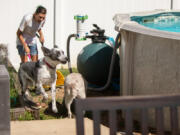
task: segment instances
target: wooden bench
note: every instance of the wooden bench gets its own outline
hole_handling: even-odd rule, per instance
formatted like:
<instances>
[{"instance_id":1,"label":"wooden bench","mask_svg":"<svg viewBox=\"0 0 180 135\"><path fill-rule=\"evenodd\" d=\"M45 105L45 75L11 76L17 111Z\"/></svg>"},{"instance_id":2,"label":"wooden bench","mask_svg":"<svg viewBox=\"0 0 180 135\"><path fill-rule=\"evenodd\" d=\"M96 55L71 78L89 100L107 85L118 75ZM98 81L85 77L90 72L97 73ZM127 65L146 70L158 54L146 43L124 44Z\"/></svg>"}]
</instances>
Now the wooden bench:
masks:
<instances>
[{"instance_id":1,"label":"wooden bench","mask_svg":"<svg viewBox=\"0 0 180 135\"><path fill-rule=\"evenodd\" d=\"M174 135L178 135L178 112L177 107L180 106L180 94L177 95L158 95L152 96L154 95L148 96L133 96L111 97L102 97L81 99L77 99L75 103L76 115L76 123L77 135L84 135L84 123L83 119L84 115L83 112L86 111L92 111L93 117L94 135L100 135L100 112L103 110L107 110L109 113L109 121L110 135L116 135L117 131L116 118L117 114L116 110L121 110L126 113L125 114L125 129L126 135L132 135L133 133L133 122L132 111L138 108L141 112L141 131L143 135L147 135L149 131L148 130L148 110L149 108L153 108L155 109L156 125L157 134L162 135L164 135L164 131L163 120L163 109L164 107L168 107L170 108L171 128L171 134Z\"/></svg>"}]
</instances>

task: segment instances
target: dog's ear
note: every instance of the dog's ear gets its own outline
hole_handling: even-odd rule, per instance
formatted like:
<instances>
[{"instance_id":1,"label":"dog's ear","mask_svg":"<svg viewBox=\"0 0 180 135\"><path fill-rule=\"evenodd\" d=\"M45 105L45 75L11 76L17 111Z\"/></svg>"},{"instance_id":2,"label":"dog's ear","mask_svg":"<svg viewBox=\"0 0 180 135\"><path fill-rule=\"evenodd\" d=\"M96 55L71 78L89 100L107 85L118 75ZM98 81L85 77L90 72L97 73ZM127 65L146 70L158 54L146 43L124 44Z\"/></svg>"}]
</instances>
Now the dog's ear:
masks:
<instances>
[{"instance_id":1,"label":"dog's ear","mask_svg":"<svg viewBox=\"0 0 180 135\"><path fill-rule=\"evenodd\" d=\"M50 54L50 49L47 48L42 46L41 48L43 52L44 56L49 56Z\"/></svg>"},{"instance_id":2,"label":"dog's ear","mask_svg":"<svg viewBox=\"0 0 180 135\"><path fill-rule=\"evenodd\" d=\"M54 48L59 48L58 45L54 45Z\"/></svg>"}]
</instances>

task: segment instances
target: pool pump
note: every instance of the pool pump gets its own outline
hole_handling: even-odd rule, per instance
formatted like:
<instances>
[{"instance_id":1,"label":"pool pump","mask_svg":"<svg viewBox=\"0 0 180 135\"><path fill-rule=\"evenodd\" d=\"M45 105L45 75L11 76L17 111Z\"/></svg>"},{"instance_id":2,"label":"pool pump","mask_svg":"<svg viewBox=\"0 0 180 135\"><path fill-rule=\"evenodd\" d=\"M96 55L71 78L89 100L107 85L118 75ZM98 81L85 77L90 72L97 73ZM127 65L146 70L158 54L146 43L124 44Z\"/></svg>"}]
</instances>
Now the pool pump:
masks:
<instances>
[{"instance_id":1,"label":"pool pump","mask_svg":"<svg viewBox=\"0 0 180 135\"><path fill-rule=\"evenodd\" d=\"M85 20L87 20L87 15L83 16L78 15L73 18L77 21L77 32L78 33L69 35L69 36L67 40L67 48L68 66L69 72L72 73L72 70L70 56L70 41L73 36L77 41L83 41L89 39L91 39L91 43L85 46L82 50L78 55L77 62L77 68L78 70L89 84L92 84L88 86L93 86L87 88L88 90L101 91L107 89L110 85L112 81L113 78L120 78L120 76L119 56L117 53L117 49L119 48L120 42L120 34L118 34L115 43L113 39L104 35L105 31L105 30L100 28L97 24L93 24L94 29L89 32L91 33L89 36L85 29ZM107 41L106 40L110 42L111 46L105 43ZM120 81L118 79L118 85Z\"/></svg>"}]
</instances>

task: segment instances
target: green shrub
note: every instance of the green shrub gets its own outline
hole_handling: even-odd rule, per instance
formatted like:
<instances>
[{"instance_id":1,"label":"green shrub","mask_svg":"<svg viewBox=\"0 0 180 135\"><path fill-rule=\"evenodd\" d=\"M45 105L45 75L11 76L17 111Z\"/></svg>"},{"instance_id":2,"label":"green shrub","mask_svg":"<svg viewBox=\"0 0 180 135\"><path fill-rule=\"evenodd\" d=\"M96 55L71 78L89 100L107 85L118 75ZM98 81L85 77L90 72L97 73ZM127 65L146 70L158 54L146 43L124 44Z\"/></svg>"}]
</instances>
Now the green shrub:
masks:
<instances>
[{"instance_id":1,"label":"green shrub","mask_svg":"<svg viewBox=\"0 0 180 135\"><path fill-rule=\"evenodd\" d=\"M10 80L10 104L11 108L18 107L20 105L18 97L19 97L18 91L15 87L15 82L16 82L14 77L13 74L14 73L15 75L16 71L14 69L9 67L8 69Z\"/></svg>"}]
</instances>

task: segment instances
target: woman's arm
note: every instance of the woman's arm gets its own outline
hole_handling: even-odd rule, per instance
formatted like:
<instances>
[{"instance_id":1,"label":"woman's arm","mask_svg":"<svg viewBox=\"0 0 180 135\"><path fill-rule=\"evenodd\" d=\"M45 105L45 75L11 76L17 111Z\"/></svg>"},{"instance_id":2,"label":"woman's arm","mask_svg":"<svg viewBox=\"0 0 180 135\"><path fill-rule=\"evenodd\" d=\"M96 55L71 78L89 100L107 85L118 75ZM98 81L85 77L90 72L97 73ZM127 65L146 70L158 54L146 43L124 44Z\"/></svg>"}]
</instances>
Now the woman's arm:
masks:
<instances>
[{"instance_id":1,"label":"woman's arm","mask_svg":"<svg viewBox=\"0 0 180 135\"><path fill-rule=\"evenodd\" d=\"M42 31L41 28L38 32L40 37L39 38L40 43L41 41L41 44L44 44L44 36Z\"/></svg>"},{"instance_id":2,"label":"woman's arm","mask_svg":"<svg viewBox=\"0 0 180 135\"><path fill-rule=\"evenodd\" d=\"M23 35L22 37L22 33L19 28L17 31L17 36L24 47L25 51L27 54L31 52L30 51L29 47L28 47L26 42L25 41Z\"/></svg>"}]
</instances>

